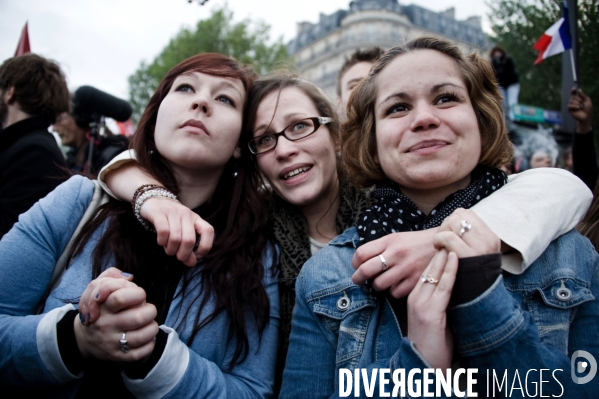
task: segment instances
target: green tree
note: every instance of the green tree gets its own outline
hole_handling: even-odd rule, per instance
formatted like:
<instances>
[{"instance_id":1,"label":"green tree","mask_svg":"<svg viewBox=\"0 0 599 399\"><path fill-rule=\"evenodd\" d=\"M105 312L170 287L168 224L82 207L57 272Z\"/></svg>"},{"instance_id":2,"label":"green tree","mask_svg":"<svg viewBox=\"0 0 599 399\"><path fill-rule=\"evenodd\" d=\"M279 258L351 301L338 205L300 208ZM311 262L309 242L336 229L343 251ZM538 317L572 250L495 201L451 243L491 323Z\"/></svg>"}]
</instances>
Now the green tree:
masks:
<instances>
[{"instance_id":1,"label":"green tree","mask_svg":"<svg viewBox=\"0 0 599 399\"><path fill-rule=\"evenodd\" d=\"M149 99L157 87L160 81L170 69L183 60L195 54L206 52L213 52L223 54L234 58L240 63L251 66L256 73L263 74L273 69L288 59L286 47L280 38L272 44L268 44L270 26L262 22L255 23L247 19L237 23L233 23L233 13L226 6L214 10L209 18L198 22L195 29L182 29L150 64L142 61L138 70L128 78L130 99L133 109L133 120L138 121Z\"/></svg>"},{"instance_id":2,"label":"green tree","mask_svg":"<svg viewBox=\"0 0 599 399\"><path fill-rule=\"evenodd\" d=\"M492 11L489 16L494 34L492 41L504 47L514 62L520 79L521 89L519 99L520 103L558 110L561 108L561 55L551 57L545 60L539 65L533 65L538 53L532 47L545 31L561 17L561 0L500 0L489 4ZM594 105L593 126L599 126L599 74L599 64L596 53L599 46L599 0L578 0L578 41L579 49L578 78L580 86L592 100Z\"/></svg>"}]
</instances>

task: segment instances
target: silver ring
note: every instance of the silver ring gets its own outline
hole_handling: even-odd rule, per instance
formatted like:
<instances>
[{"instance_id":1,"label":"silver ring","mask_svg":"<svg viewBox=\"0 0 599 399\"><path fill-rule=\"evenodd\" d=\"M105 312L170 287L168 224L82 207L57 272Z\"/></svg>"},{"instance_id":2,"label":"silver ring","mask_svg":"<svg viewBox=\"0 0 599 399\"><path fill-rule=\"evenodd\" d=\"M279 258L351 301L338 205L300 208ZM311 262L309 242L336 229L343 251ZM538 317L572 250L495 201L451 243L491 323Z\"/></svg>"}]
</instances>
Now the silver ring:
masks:
<instances>
[{"instance_id":1,"label":"silver ring","mask_svg":"<svg viewBox=\"0 0 599 399\"><path fill-rule=\"evenodd\" d=\"M438 280L431 277L425 276L427 275L422 275L421 278L421 280L423 283L438 284L439 281Z\"/></svg>"},{"instance_id":2,"label":"silver ring","mask_svg":"<svg viewBox=\"0 0 599 399\"><path fill-rule=\"evenodd\" d=\"M120 349L123 353L127 353L131 349L128 344L128 342L126 338L126 332L123 332L122 337L119 341L120 345Z\"/></svg>"},{"instance_id":3,"label":"silver ring","mask_svg":"<svg viewBox=\"0 0 599 399\"><path fill-rule=\"evenodd\" d=\"M383 272L387 270L388 270L388 266L385 259L382 254L377 255L379 256L382 266L382 270Z\"/></svg>"},{"instance_id":4,"label":"silver ring","mask_svg":"<svg viewBox=\"0 0 599 399\"><path fill-rule=\"evenodd\" d=\"M459 236L462 237L465 232L469 231L472 227L473 226L466 221L467 220L462 220L461 223L461 229L459 233Z\"/></svg>"}]
</instances>

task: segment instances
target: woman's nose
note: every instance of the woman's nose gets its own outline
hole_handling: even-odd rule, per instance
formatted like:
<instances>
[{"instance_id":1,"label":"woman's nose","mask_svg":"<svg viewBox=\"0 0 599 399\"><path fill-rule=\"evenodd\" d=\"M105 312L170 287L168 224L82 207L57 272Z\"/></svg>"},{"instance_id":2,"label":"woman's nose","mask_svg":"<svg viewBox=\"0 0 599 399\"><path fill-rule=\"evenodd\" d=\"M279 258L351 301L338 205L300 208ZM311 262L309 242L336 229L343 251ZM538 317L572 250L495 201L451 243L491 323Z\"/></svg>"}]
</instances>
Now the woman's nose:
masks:
<instances>
[{"instance_id":1,"label":"woman's nose","mask_svg":"<svg viewBox=\"0 0 599 399\"><path fill-rule=\"evenodd\" d=\"M208 95L203 93L199 92L194 98L192 105L192 110L201 112L207 115L208 116L211 114L212 108L211 108Z\"/></svg>"},{"instance_id":2,"label":"woman's nose","mask_svg":"<svg viewBox=\"0 0 599 399\"><path fill-rule=\"evenodd\" d=\"M292 156L298 153L298 148L296 144L282 135L278 137L277 145L274 150L276 155L277 159L280 159Z\"/></svg>"},{"instance_id":3,"label":"woman's nose","mask_svg":"<svg viewBox=\"0 0 599 399\"><path fill-rule=\"evenodd\" d=\"M409 128L413 131L424 131L438 127L440 123L438 116L436 115L436 111L435 107L430 104L422 102L415 105L412 111L412 120Z\"/></svg>"}]
</instances>

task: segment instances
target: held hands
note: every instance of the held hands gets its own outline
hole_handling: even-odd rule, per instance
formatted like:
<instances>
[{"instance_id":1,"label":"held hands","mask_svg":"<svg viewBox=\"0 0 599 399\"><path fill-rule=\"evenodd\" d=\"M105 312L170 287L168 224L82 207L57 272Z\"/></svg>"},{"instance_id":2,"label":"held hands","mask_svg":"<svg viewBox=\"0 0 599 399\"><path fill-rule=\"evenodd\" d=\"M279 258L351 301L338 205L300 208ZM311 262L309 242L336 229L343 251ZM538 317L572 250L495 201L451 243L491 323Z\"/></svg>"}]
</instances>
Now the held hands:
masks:
<instances>
[{"instance_id":1,"label":"held hands","mask_svg":"<svg viewBox=\"0 0 599 399\"><path fill-rule=\"evenodd\" d=\"M125 362L137 361L150 355L154 347L154 339L158 331L158 325L154 320L156 316L156 307L145 302L146 296L145 291L128 280L130 278L116 277L111 277L121 272L112 267L88 285L82 297L82 302L90 303L95 298L105 297L101 302L96 302L97 311L99 315L93 323L82 324L83 319L75 319L74 324L75 335L78 347L83 357L94 357L98 359ZM124 332L130 350L126 353L121 350L120 340Z\"/></svg>"},{"instance_id":2,"label":"held hands","mask_svg":"<svg viewBox=\"0 0 599 399\"><path fill-rule=\"evenodd\" d=\"M422 356L435 368L448 368L451 364L451 360L453 343L451 334L447 324L446 312L455 282L458 268L458 258L463 258L500 252L501 242L498 236L472 211L460 208L447 217L439 228L433 239L434 245L438 251L432 260L414 289L408 298L408 336Z\"/></svg>"},{"instance_id":3,"label":"held hands","mask_svg":"<svg viewBox=\"0 0 599 399\"><path fill-rule=\"evenodd\" d=\"M380 291L389 289L392 296L396 298L405 297L411 292L434 255L436 251L433 245L433 238L438 229L430 229L422 231L394 233L363 245L354 254L351 265L357 270L352 277L352 281L359 286L367 280L371 280L373 288ZM384 272L379 254L383 255L388 269Z\"/></svg>"},{"instance_id":4,"label":"held hands","mask_svg":"<svg viewBox=\"0 0 599 399\"><path fill-rule=\"evenodd\" d=\"M140 210L141 216L152 223L157 233L157 243L165 248L165 252L169 255L176 255L178 260L191 267L196 266L198 259L204 257L212 248L214 236L214 230L212 226L187 207L175 201L162 197L152 197L144 202ZM196 237L202 237L196 249Z\"/></svg>"}]
</instances>

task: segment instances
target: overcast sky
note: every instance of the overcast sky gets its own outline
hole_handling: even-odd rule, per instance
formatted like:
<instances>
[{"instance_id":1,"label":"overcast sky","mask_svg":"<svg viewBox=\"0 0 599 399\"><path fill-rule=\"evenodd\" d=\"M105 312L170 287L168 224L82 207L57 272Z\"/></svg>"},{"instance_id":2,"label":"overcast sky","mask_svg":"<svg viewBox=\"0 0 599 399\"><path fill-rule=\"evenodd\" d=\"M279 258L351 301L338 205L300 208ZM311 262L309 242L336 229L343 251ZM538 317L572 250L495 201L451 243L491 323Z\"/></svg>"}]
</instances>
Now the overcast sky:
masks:
<instances>
[{"instance_id":1,"label":"overcast sky","mask_svg":"<svg viewBox=\"0 0 599 399\"><path fill-rule=\"evenodd\" d=\"M200 20L208 17L212 9L227 3L237 21L246 18L256 21L261 20L271 25L271 38L284 37L285 44L296 35L296 22L302 21L317 22L320 13L329 14L339 9L347 9L351 0L210 0L203 6L182 0L0 0L0 13L2 20L0 27L0 61L13 56L24 24L28 20L31 51L59 62L67 77L69 88L73 90L82 85L91 85L122 98L128 98L127 79L139 66L142 60L151 62L182 27L192 27ZM483 28L488 31L488 8L483 0L436 0L433 7L427 0L405 0L402 4L414 3L435 11L442 11L454 5L457 19L462 20L473 15L483 16Z\"/></svg>"}]
</instances>

